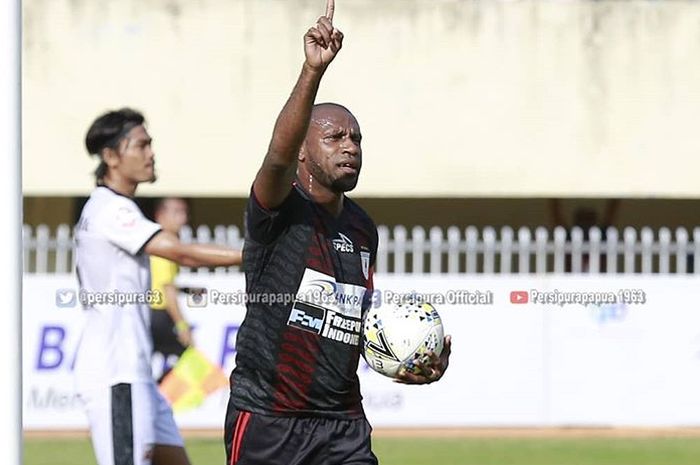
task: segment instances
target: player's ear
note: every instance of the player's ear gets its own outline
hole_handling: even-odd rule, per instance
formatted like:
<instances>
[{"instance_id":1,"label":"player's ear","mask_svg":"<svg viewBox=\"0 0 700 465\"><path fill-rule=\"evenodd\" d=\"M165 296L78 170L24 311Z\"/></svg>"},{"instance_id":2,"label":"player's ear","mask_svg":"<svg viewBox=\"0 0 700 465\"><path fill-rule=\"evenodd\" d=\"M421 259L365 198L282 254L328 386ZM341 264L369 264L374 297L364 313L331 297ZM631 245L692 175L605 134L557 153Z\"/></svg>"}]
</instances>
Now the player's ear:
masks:
<instances>
[{"instance_id":1,"label":"player's ear","mask_svg":"<svg viewBox=\"0 0 700 465\"><path fill-rule=\"evenodd\" d=\"M300 162L304 162L306 158L306 149L307 151L306 144L306 140L304 140L299 151L298 157L298 161Z\"/></svg>"},{"instance_id":2,"label":"player's ear","mask_svg":"<svg viewBox=\"0 0 700 465\"><path fill-rule=\"evenodd\" d=\"M119 162L120 158L118 154L114 149L110 148L104 148L102 151L102 160L111 168L116 168Z\"/></svg>"}]
</instances>

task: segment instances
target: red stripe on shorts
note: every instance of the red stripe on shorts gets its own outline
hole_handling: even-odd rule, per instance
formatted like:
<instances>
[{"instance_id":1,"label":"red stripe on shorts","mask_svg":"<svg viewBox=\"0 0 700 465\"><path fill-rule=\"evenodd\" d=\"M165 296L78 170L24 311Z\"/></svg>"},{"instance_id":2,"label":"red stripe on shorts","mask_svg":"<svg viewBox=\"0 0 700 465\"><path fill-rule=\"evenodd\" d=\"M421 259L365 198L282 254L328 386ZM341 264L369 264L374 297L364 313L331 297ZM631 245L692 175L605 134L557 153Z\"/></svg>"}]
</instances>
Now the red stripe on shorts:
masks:
<instances>
[{"instance_id":1,"label":"red stripe on shorts","mask_svg":"<svg viewBox=\"0 0 700 465\"><path fill-rule=\"evenodd\" d=\"M232 441L231 461L229 465L235 465L238 461L240 454L240 449L243 436L251 415L250 412L240 412L235 425Z\"/></svg>"},{"instance_id":2,"label":"red stripe on shorts","mask_svg":"<svg viewBox=\"0 0 700 465\"><path fill-rule=\"evenodd\" d=\"M231 456L230 465L235 465L235 447L236 443L237 433L238 432L242 414L241 412L237 417L235 426L233 430L231 446Z\"/></svg>"}]
</instances>

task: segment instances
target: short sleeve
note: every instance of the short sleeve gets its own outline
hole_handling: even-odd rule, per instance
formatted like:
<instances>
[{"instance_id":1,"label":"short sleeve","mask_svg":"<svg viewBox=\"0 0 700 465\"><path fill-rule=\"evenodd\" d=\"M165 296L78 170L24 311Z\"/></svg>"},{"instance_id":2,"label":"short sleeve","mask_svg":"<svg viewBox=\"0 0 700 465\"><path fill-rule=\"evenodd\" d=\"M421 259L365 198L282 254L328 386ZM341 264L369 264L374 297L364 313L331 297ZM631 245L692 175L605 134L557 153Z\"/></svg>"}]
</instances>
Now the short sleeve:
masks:
<instances>
[{"instance_id":1,"label":"short sleeve","mask_svg":"<svg viewBox=\"0 0 700 465\"><path fill-rule=\"evenodd\" d=\"M177 276L179 269L178 265L172 261L161 257L150 255L151 282L151 290L158 295L163 298L151 304L151 307L155 309L167 309L167 298L165 290L166 286L173 284Z\"/></svg>"},{"instance_id":2,"label":"short sleeve","mask_svg":"<svg viewBox=\"0 0 700 465\"><path fill-rule=\"evenodd\" d=\"M378 232L376 226L370 218L368 229L370 240L370 258L366 282L366 286L367 291L363 300L362 308L365 310L375 303L377 298L377 292L374 287L374 277L376 266L376 260L378 248Z\"/></svg>"},{"instance_id":3,"label":"short sleeve","mask_svg":"<svg viewBox=\"0 0 700 465\"><path fill-rule=\"evenodd\" d=\"M289 224L292 217L295 206L295 200L299 197L296 193L296 189L292 188L289 194L285 199L280 206L274 209L269 209L262 205L256 197L253 189L251 188L250 195L246 209L245 218L245 224L246 236L261 244L269 244L279 237Z\"/></svg>"},{"instance_id":4,"label":"short sleeve","mask_svg":"<svg viewBox=\"0 0 700 465\"><path fill-rule=\"evenodd\" d=\"M118 197L108 204L99 214L96 227L110 242L132 255L140 253L145 246L161 229L160 225L147 219L133 201L124 197Z\"/></svg>"}]
</instances>

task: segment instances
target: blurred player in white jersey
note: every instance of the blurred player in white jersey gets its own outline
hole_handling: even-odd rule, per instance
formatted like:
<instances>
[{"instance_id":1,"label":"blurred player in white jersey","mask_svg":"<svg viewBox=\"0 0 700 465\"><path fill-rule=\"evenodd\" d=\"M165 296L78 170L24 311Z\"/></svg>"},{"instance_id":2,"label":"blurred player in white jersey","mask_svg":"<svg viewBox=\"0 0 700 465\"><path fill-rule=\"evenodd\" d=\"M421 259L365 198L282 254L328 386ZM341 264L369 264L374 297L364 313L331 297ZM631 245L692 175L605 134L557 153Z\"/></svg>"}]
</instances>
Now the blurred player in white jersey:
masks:
<instances>
[{"instance_id":1,"label":"blurred player in white jersey","mask_svg":"<svg viewBox=\"0 0 700 465\"><path fill-rule=\"evenodd\" d=\"M133 199L139 183L155 181L154 156L143 116L130 108L109 112L96 119L88 130L85 141L88 152L101 160L95 173L97 185L83 209L76 231L77 272L85 318L85 324L75 364L76 389L84 403L88 417L93 445L99 465L190 465L181 438L173 419L172 410L158 391L151 372L152 340L150 330L150 304L164 297L150 292L149 255L159 256L189 267L238 265L242 261L239 251L215 245L181 243L176 234L162 230L159 225L145 218Z\"/></svg>"}]
</instances>

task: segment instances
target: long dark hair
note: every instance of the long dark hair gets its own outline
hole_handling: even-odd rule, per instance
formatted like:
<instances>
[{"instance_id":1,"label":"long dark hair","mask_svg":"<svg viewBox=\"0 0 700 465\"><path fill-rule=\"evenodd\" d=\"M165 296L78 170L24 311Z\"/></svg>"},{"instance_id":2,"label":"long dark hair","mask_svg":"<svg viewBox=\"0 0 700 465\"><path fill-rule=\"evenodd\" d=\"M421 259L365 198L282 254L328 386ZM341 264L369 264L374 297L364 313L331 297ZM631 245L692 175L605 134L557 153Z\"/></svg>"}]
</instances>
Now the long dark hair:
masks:
<instances>
[{"instance_id":1,"label":"long dark hair","mask_svg":"<svg viewBox=\"0 0 700 465\"><path fill-rule=\"evenodd\" d=\"M144 124L145 118L140 112L129 108L124 108L114 111L110 111L98 117L91 125L85 137L85 145L89 154L100 158L100 162L94 173L97 185L101 184L108 171L108 166L102 158L102 151L107 148L117 149L121 140L127 135L130 130L137 126Z\"/></svg>"}]
</instances>

